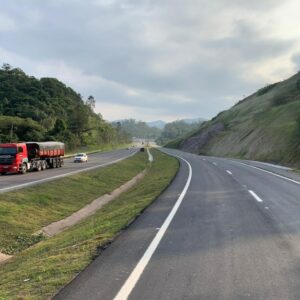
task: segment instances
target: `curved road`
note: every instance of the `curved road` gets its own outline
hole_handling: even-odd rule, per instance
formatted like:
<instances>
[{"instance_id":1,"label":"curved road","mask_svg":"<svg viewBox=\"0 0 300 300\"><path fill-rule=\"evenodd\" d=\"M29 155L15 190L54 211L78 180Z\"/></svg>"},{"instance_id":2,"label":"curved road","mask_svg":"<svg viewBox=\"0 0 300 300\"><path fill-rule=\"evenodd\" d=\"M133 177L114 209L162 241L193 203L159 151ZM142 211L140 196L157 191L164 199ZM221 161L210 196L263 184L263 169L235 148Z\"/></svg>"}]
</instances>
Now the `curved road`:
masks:
<instances>
[{"instance_id":1,"label":"curved road","mask_svg":"<svg viewBox=\"0 0 300 300\"><path fill-rule=\"evenodd\" d=\"M181 157L181 167L175 179L168 189L121 235L87 268L54 298L57 299L127 299L177 299L294 299L300 299L300 177L285 170L262 164L210 157L204 157L173 150L163 150Z\"/></svg>"},{"instance_id":2,"label":"curved road","mask_svg":"<svg viewBox=\"0 0 300 300\"><path fill-rule=\"evenodd\" d=\"M50 169L44 171L38 172L31 172L24 175L18 174L12 174L4 175L0 176L0 193L5 192L16 189L56 179L67 176L84 171L106 166L113 163L117 162L130 156L136 153L136 149L125 150L124 149L107 152L102 152L91 154L89 154L89 159L87 163L74 163L73 158L69 158L64 160L64 164L62 168Z\"/></svg>"}]
</instances>

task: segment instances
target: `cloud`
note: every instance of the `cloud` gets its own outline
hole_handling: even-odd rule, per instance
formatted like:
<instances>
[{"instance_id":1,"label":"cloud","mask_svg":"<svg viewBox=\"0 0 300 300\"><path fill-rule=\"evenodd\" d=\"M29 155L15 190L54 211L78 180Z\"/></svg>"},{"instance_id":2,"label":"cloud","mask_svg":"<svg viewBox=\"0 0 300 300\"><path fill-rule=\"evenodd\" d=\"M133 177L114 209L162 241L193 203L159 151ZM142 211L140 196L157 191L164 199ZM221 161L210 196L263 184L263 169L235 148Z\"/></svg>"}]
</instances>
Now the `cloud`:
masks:
<instances>
[{"instance_id":1,"label":"cloud","mask_svg":"<svg viewBox=\"0 0 300 300\"><path fill-rule=\"evenodd\" d=\"M210 1L204 0L152 0L88 0L83 2L78 0L45 1L41 2L30 0L23 2L9 1L2 5L2 11L0 15L0 28L2 14L7 20L5 30L0 30L1 45L0 54L3 60L23 69L31 75L57 77L86 97L92 93L97 101L97 110L109 119L120 118L127 112L132 118L147 119L190 117L211 117L219 111L227 108L245 95L264 85L291 75L298 69L299 37L300 30L297 12L300 6L296 0L281 1L275 0L255 1L231 0Z\"/></svg>"},{"instance_id":2,"label":"cloud","mask_svg":"<svg viewBox=\"0 0 300 300\"><path fill-rule=\"evenodd\" d=\"M0 13L0 32L11 32L16 30L17 28L16 24L14 20L8 16L2 13Z\"/></svg>"}]
</instances>

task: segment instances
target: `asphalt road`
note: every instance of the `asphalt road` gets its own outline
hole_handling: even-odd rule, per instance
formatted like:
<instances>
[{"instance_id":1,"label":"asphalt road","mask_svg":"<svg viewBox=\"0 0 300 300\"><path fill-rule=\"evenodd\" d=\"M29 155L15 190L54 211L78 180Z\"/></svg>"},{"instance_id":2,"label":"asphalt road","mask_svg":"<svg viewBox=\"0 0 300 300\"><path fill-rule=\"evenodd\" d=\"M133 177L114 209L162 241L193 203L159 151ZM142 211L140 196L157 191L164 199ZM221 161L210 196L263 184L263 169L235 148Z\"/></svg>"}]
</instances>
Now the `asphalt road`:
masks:
<instances>
[{"instance_id":1,"label":"asphalt road","mask_svg":"<svg viewBox=\"0 0 300 300\"><path fill-rule=\"evenodd\" d=\"M164 150L184 158L187 162L181 160L181 167L176 178L167 190L122 234L94 261L54 298L57 299L126 299L128 294L130 299L272 299L284 300L289 299L300 299L300 176L292 175L289 171L278 168L267 166L254 162L248 165L241 161L234 161L226 159L198 156L173 150Z\"/></svg>"},{"instance_id":2,"label":"asphalt road","mask_svg":"<svg viewBox=\"0 0 300 300\"><path fill-rule=\"evenodd\" d=\"M72 158L65 159L64 164L62 168L48 169L44 171L38 172L30 172L24 175L20 174L9 174L0 176L0 192L6 192L12 190L39 183L52 180L69 175L98 167L102 167L107 165L118 161L128 157L136 153L136 149L122 149L108 152L96 153L88 155L89 159L87 163L74 163Z\"/></svg>"}]
</instances>

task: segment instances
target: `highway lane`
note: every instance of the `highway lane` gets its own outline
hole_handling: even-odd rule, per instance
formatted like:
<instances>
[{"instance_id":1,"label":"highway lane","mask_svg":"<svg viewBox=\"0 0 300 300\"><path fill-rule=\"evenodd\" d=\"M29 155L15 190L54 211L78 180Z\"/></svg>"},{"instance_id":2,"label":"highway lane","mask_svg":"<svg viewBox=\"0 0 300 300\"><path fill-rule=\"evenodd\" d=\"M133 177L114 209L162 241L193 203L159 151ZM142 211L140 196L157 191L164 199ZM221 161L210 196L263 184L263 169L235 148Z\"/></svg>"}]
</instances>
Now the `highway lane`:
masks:
<instances>
[{"instance_id":1,"label":"highway lane","mask_svg":"<svg viewBox=\"0 0 300 300\"><path fill-rule=\"evenodd\" d=\"M69 158L65 159L64 164L62 168L48 169L44 171L38 172L30 172L24 175L18 174L9 174L0 176L0 192L6 192L15 189L24 187L30 185L37 184L43 182L53 180L62 177L70 175L87 170L103 166L119 161L128 157L136 153L136 149L122 149L108 152L104 152L94 153L89 155L89 159L87 163L74 163L73 158Z\"/></svg>"},{"instance_id":2,"label":"highway lane","mask_svg":"<svg viewBox=\"0 0 300 300\"><path fill-rule=\"evenodd\" d=\"M293 169L284 166L271 164L257 161L246 160L236 159L225 159L225 160L234 162L250 166L268 171L296 180L300 181L300 174L293 171ZM213 157L209 157L212 159L222 160L224 158ZM201 158L206 158L206 155Z\"/></svg>"},{"instance_id":3,"label":"highway lane","mask_svg":"<svg viewBox=\"0 0 300 300\"><path fill-rule=\"evenodd\" d=\"M180 171L172 184L149 209L84 271L69 285L57 295L56 299L112 299L118 294L122 300L123 291L129 288L129 299L300 299L300 184L251 167L240 164L232 160L198 156L173 150L164 151L181 156L192 165L192 179L186 194L175 215L142 272L135 272L143 256L156 236L160 234L163 224L185 186L189 173L188 165L182 161ZM132 286L125 284L133 275L137 277Z\"/></svg>"}]
</instances>

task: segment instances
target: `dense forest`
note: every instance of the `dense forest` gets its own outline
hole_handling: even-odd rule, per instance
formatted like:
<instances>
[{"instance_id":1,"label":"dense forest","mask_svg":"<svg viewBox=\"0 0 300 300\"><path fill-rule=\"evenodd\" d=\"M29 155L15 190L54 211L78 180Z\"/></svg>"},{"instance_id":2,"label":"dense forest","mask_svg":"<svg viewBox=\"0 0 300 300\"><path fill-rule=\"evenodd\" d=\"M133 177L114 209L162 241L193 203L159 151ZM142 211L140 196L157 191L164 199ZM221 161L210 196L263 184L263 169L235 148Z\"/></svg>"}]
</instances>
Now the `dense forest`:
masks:
<instances>
[{"instance_id":1,"label":"dense forest","mask_svg":"<svg viewBox=\"0 0 300 300\"><path fill-rule=\"evenodd\" d=\"M160 145L164 145L169 142L176 139L185 137L186 135L191 133L199 128L202 122L201 120L193 122L188 123L188 121L186 120L176 120L176 121L168 123L164 126L164 128L161 133L160 137L155 141Z\"/></svg>"},{"instance_id":2,"label":"dense forest","mask_svg":"<svg viewBox=\"0 0 300 300\"><path fill-rule=\"evenodd\" d=\"M135 119L128 119L124 120L118 121L112 123L113 126L118 129L118 131L123 133L123 134L127 133L128 134L132 137L148 139L155 139L159 137L162 131L162 130L156 127L152 127L147 124L146 122L134 120Z\"/></svg>"},{"instance_id":3,"label":"dense forest","mask_svg":"<svg viewBox=\"0 0 300 300\"><path fill-rule=\"evenodd\" d=\"M37 141L56 140L65 142L68 148L71 149L81 146L125 143L129 141L129 135L119 128L115 127L103 120L102 116L94 112L95 104L95 100L93 96L89 96L86 100L72 89L56 79L52 78L44 78L38 79L34 77L26 75L21 69L12 67L8 64L4 64L0 70L0 142L13 142L33 140Z\"/></svg>"},{"instance_id":4,"label":"dense forest","mask_svg":"<svg viewBox=\"0 0 300 300\"><path fill-rule=\"evenodd\" d=\"M118 131L136 138L149 139L155 140L158 145L163 145L174 139L182 138L191 133L195 130L199 129L203 119L196 119L178 120L168 123L166 123L162 129L154 126L150 126L145 122L132 119L128 119L124 120L118 121L111 123Z\"/></svg>"}]
</instances>

